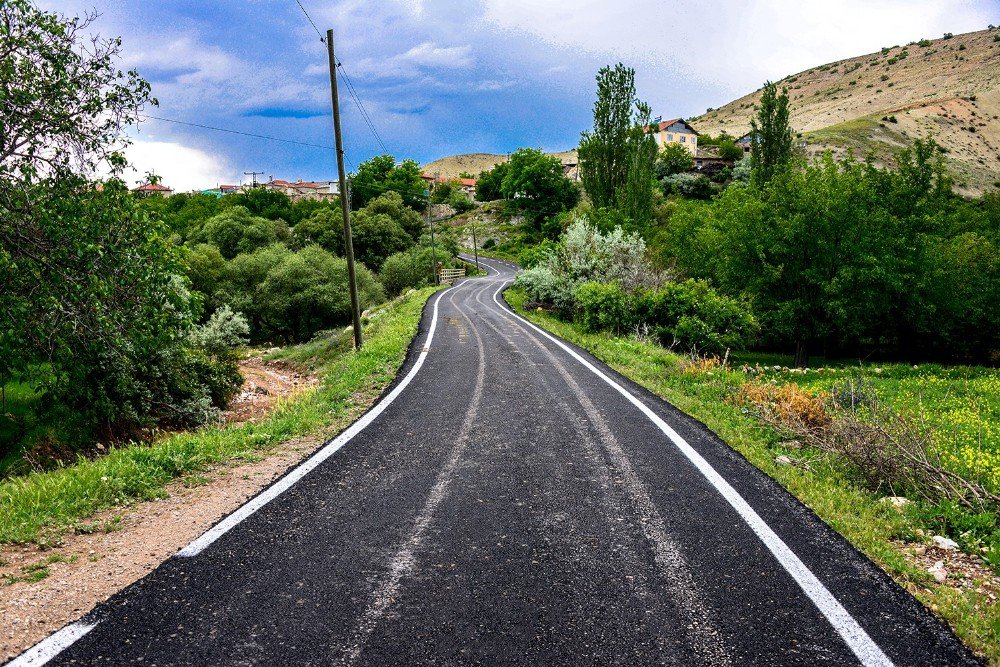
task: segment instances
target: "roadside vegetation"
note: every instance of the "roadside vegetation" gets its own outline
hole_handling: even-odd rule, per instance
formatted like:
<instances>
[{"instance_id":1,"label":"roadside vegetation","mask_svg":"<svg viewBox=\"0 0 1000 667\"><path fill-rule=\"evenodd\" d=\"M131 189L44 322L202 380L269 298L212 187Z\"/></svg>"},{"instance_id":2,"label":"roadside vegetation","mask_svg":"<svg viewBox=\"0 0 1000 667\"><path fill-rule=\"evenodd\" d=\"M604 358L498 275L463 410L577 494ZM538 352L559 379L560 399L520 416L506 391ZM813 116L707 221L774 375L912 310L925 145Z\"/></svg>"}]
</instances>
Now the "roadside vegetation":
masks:
<instances>
[{"instance_id":1,"label":"roadside vegetation","mask_svg":"<svg viewBox=\"0 0 1000 667\"><path fill-rule=\"evenodd\" d=\"M103 456L47 471L34 472L0 481L0 543L36 543L42 546L55 546L66 531L93 531L85 519L102 509L163 496L165 485L177 478L196 477L213 465L232 461L250 461L284 441L312 434L332 434L358 417L391 382L405 358L410 343L417 330L425 301L437 288L426 287L401 296L372 310L365 319L366 344L355 353L349 329L324 332L310 341L275 352L273 357L313 367L321 376L320 386L286 401L261 421L230 426L212 425L198 430L166 436L150 444L129 443L114 447Z\"/></svg>"},{"instance_id":2,"label":"roadside vegetation","mask_svg":"<svg viewBox=\"0 0 1000 667\"><path fill-rule=\"evenodd\" d=\"M271 346L300 343L351 320L339 199L294 201L266 187L223 196L196 193L141 198L124 183L126 128L138 121L143 108L156 105L147 82L135 71L120 72L120 39L88 40L92 16L74 19L41 10L27 0L14 0L0 9L9 46L0 57L0 79L6 92L0 104L0 276L4 306L0 311L0 479L74 463L79 456L99 456L113 446L155 441L169 432L215 424L244 381L238 366L245 345ZM363 162L353 177L353 233L361 309L370 309L409 289L432 284L436 263L451 267L458 248L451 231L437 234L433 251L422 215L428 203L417 163L385 155Z\"/></svg>"},{"instance_id":3,"label":"roadside vegetation","mask_svg":"<svg viewBox=\"0 0 1000 667\"><path fill-rule=\"evenodd\" d=\"M995 368L1000 348L1000 198L992 194L973 201L955 196L940 147L931 139L913 141L886 167L850 155L838 162L829 154L809 162L795 151L786 91L767 83L752 126L750 154L717 180L690 173L690 154L673 146L652 155L642 137L649 111L635 98L634 73L620 66L599 72L594 131L582 135L580 157L585 199L537 224L495 248L496 255L517 260L523 268L507 298L527 317L570 340L705 423L755 465L770 474L944 618L970 646L1000 665L1000 522L1000 375ZM734 157L727 136L705 138Z\"/></svg>"}]
</instances>

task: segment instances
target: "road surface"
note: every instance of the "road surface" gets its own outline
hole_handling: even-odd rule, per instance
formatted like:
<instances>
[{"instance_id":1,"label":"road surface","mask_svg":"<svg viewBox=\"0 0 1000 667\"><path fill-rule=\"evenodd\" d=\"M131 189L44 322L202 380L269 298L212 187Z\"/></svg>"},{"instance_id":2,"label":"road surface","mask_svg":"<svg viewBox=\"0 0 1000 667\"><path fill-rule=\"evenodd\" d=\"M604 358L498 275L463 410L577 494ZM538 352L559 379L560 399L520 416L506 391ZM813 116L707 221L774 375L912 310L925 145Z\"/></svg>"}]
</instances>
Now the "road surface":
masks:
<instances>
[{"instance_id":1,"label":"road surface","mask_svg":"<svg viewBox=\"0 0 1000 667\"><path fill-rule=\"evenodd\" d=\"M242 509L144 578L20 658L22 664L127 665L526 665L964 665L977 663L946 628L818 518L699 423L606 368L588 355L549 336L509 312L498 293L515 275L511 265L484 259L491 275L464 281L430 299L409 358L391 392L359 422Z\"/></svg>"}]
</instances>

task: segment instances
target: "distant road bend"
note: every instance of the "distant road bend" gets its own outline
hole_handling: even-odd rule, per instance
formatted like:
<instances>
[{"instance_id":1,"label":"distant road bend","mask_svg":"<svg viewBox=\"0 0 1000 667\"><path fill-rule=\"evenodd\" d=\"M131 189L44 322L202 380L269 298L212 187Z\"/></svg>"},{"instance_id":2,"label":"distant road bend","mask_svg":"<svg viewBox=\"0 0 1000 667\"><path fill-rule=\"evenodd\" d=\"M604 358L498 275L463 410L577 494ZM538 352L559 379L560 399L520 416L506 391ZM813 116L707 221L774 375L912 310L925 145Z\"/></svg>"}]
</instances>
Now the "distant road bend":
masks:
<instances>
[{"instance_id":1,"label":"distant road bend","mask_svg":"<svg viewBox=\"0 0 1000 667\"><path fill-rule=\"evenodd\" d=\"M931 614L807 509L701 425L588 356L511 313L499 294L516 273L509 263L481 259L491 275L463 281L429 300L417 340L394 388L365 416L295 469L146 577L11 663L15 665L411 665L415 664L556 665L975 665L975 659Z\"/></svg>"}]
</instances>

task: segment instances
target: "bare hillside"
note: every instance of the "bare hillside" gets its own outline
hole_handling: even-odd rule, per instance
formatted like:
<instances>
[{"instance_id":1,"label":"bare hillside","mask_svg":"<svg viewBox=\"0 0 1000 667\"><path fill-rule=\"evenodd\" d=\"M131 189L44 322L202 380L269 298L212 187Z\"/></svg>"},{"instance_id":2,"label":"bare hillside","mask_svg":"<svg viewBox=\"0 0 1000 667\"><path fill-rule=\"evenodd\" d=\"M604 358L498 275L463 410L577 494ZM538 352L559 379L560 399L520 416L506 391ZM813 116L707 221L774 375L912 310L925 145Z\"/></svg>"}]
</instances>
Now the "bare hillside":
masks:
<instances>
[{"instance_id":1,"label":"bare hillside","mask_svg":"<svg viewBox=\"0 0 1000 667\"><path fill-rule=\"evenodd\" d=\"M791 124L811 155L830 149L840 156L850 148L860 157L872 150L880 161L890 160L892 153L916 138L932 136L947 150L947 160L959 190L967 194L977 194L1000 187L1000 28L884 48L879 52L835 62L785 77L778 83L787 88L791 102ZM717 134L723 130L737 137L747 132L760 90L690 120L700 132Z\"/></svg>"},{"instance_id":2,"label":"bare hillside","mask_svg":"<svg viewBox=\"0 0 1000 667\"><path fill-rule=\"evenodd\" d=\"M447 177L458 177L463 171L476 176L481 172L490 169L497 164L508 161L509 156L505 154L471 153L440 158L422 166L423 172L431 175ZM576 160L576 150L571 150L549 154L564 160Z\"/></svg>"}]
</instances>

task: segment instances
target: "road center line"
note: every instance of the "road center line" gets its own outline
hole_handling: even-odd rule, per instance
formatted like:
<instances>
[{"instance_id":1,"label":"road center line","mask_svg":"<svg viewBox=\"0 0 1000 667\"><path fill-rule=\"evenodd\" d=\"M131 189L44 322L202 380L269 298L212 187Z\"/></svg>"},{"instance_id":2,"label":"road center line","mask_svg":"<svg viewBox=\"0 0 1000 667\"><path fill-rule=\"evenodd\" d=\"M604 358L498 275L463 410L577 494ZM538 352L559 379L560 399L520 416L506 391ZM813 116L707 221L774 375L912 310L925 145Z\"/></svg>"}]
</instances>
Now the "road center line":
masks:
<instances>
[{"instance_id":1,"label":"road center line","mask_svg":"<svg viewBox=\"0 0 1000 667\"><path fill-rule=\"evenodd\" d=\"M458 290L452 290L450 301L460 315L466 320L477 342L478 363L474 389L462 423L455 437L455 443L406 539L399 548L389 565L388 576L374 589L369 603L344 649L342 660L344 664L353 664L360 656L369 637L377 624L397 599L403 578L416 568L417 554L438 507L445 497L460 460L467 446L472 427L477 415L482 396L485 377L485 356L482 339L468 315L455 303L454 298ZM489 285L484 285L481 290L488 289Z\"/></svg>"},{"instance_id":2,"label":"road center line","mask_svg":"<svg viewBox=\"0 0 1000 667\"><path fill-rule=\"evenodd\" d=\"M747 502L698 452L658 415L626 389L601 371L560 340L511 310L503 307L497 297L509 281L503 281L492 297L498 307L512 314L553 343L618 392L637 408L661 430L737 512L822 613L865 667L894 667L892 661L818 578Z\"/></svg>"}]
</instances>

